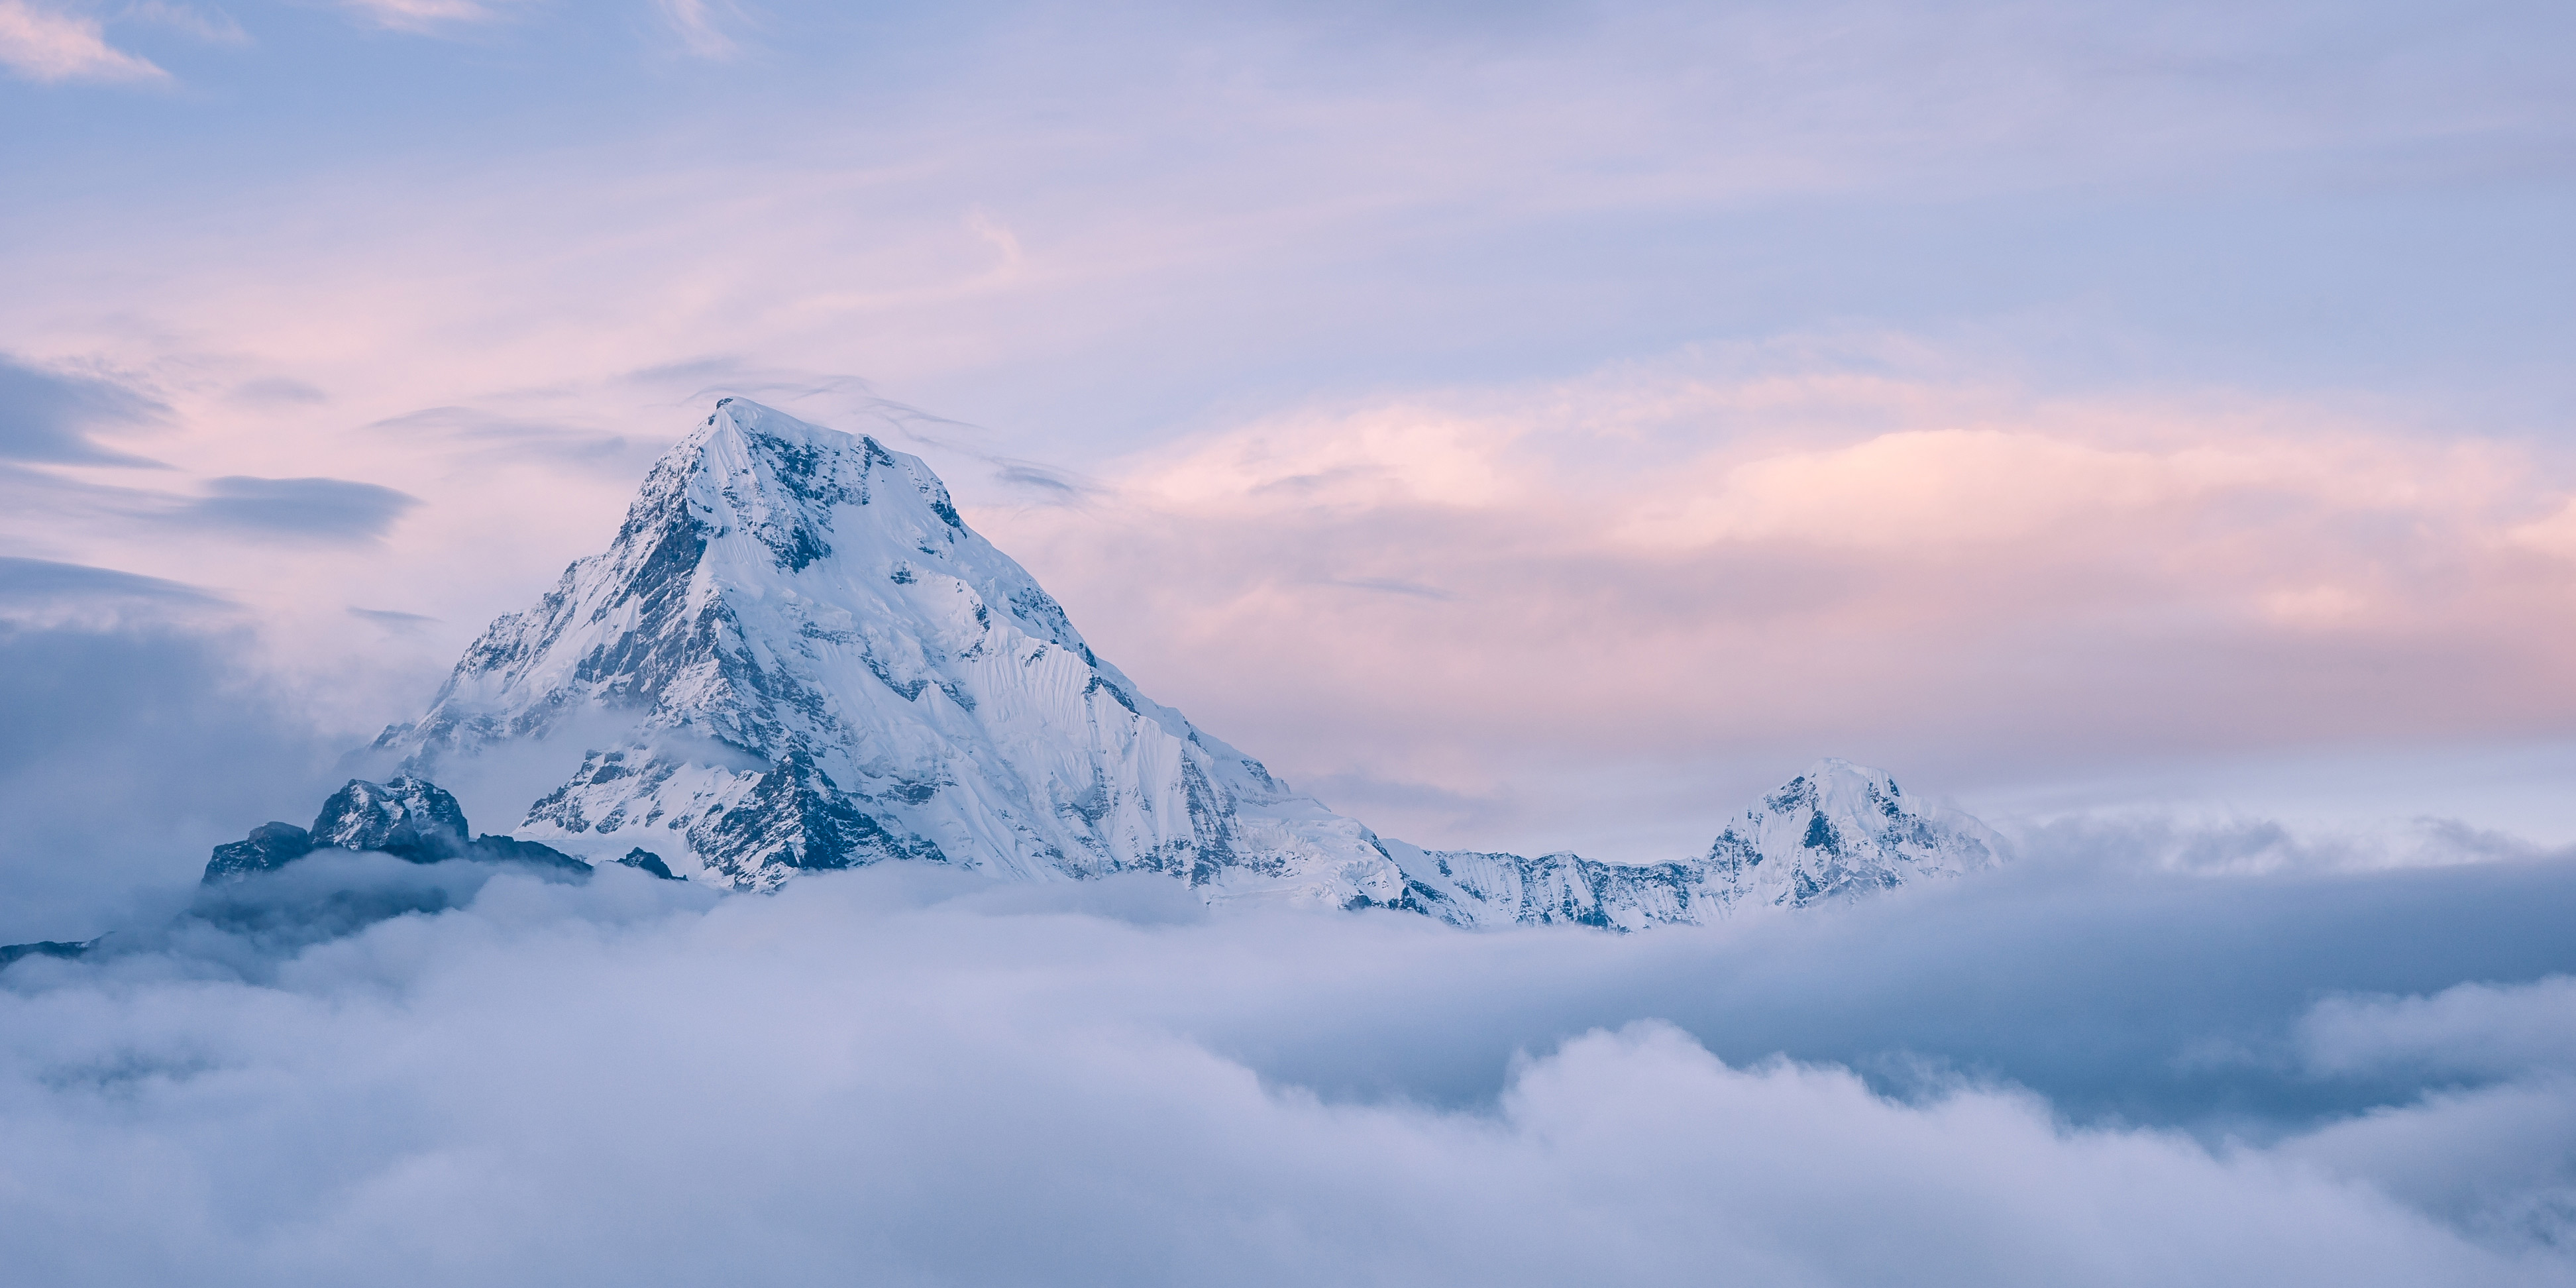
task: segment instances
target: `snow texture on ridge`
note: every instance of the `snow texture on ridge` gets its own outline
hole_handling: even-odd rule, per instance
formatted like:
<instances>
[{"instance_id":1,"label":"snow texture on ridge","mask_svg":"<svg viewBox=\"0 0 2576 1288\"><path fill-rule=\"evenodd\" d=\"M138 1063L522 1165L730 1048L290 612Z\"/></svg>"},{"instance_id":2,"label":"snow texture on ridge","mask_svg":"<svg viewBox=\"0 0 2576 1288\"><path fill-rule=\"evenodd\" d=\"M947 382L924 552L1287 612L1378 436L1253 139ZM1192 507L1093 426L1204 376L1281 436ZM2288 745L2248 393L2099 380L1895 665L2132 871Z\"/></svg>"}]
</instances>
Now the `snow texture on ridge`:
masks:
<instances>
[{"instance_id":1,"label":"snow texture on ridge","mask_svg":"<svg viewBox=\"0 0 2576 1288\"><path fill-rule=\"evenodd\" d=\"M1743 910L1804 907L1927 879L1957 876L1992 866L2001 856L2003 840L1976 818L1904 795L1889 774L1826 757L1726 827L1703 858L1657 864L1610 864L1563 852L1533 858L1475 851L1428 851L1389 841L1427 911L1459 925L1571 923L1630 930L1661 923L1712 921Z\"/></svg>"}]
</instances>

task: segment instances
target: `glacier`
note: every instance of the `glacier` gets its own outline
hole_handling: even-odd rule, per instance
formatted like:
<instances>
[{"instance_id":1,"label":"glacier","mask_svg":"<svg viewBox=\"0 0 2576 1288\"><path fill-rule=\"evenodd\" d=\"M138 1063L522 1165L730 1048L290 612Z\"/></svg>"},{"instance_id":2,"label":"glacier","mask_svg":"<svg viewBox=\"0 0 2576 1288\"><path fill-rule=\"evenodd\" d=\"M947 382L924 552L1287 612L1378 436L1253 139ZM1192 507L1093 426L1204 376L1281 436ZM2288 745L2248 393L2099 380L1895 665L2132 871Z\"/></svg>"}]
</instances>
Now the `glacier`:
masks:
<instances>
[{"instance_id":1,"label":"glacier","mask_svg":"<svg viewBox=\"0 0 2576 1288\"><path fill-rule=\"evenodd\" d=\"M526 809L510 838L599 864L645 853L673 877L740 891L771 891L800 872L896 861L944 864L1014 880L1080 879L1127 871L1167 874L1207 900L1404 909L1462 926L1569 923L1627 930L1835 900L1996 863L2002 839L1973 818L1905 796L1886 774L1828 758L1737 818L1701 857L1653 865L1421 848L1379 835L1283 782L1260 762L1155 701L1086 643L1061 606L1023 568L963 522L945 486L921 459L739 398L727 398L652 468L607 551L574 562L536 606L498 619L469 647L420 719L388 728L375 744L411 781L471 770L535 743L578 747L579 767L516 787Z\"/></svg>"}]
</instances>

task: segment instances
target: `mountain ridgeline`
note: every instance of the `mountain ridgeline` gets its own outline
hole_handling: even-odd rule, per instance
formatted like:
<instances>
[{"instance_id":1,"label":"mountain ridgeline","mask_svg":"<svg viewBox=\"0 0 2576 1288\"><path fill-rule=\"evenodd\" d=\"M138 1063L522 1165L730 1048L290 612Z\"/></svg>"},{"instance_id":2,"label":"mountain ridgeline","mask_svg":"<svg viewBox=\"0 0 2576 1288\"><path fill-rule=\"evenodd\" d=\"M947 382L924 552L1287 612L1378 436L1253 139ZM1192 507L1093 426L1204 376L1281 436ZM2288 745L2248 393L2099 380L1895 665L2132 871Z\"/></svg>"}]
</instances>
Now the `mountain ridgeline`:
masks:
<instances>
[{"instance_id":1,"label":"mountain ridgeline","mask_svg":"<svg viewBox=\"0 0 2576 1288\"><path fill-rule=\"evenodd\" d=\"M2001 841L1977 820L1906 797L1884 773L1825 759L1734 821L1699 858L1643 865L1420 848L1382 837L1277 779L1262 764L1155 701L1087 644L1060 606L1024 569L963 523L940 480L917 457L730 398L653 467L607 552L577 561L535 606L492 623L418 721L389 728L375 745L402 770L385 784L351 781L310 830L275 823L215 852L209 883L272 869L320 847L375 849L425 862L451 858L577 866L612 861L731 890L770 891L800 872L890 862L941 863L1017 880L1079 879L1121 872L1163 873L1208 900L1405 909L1464 926L1570 923L1627 929L1833 900L1995 863ZM553 749L556 775L514 783L525 811L507 836L468 837L461 809L431 778L547 759L530 748Z\"/></svg>"}]
</instances>

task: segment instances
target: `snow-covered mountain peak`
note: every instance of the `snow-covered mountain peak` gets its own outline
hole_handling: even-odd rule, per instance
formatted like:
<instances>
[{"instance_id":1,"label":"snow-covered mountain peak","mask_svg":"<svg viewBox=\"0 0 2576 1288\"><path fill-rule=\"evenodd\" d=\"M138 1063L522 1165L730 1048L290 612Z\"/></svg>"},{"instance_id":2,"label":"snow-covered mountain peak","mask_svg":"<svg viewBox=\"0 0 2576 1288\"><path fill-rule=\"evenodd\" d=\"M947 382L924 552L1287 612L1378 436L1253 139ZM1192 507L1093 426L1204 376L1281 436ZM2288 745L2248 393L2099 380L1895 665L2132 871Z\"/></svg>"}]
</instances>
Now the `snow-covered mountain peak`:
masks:
<instances>
[{"instance_id":1,"label":"snow-covered mountain peak","mask_svg":"<svg viewBox=\"0 0 2576 1288\"><path fill-rule=\"evenodd\" d=\"M833 552L828 536L841 522L835 510L848 504L867 519L866 535L937 558L966 532L944 484L919 458L887 449L874 439L819 427L745 399L727 398L662 462L684 483L680 490L696 517L727 520L759 541L782 571L796 573ZM649 479L638 507L657 498L653 480ZM656 506L655 518L678 517Z\"/></svg>"},{"instance_id":2,"label":"snow-covered mountain peak","mask_svg":"<svg viewBox=\"0 0 2576 1288\"><path fill-rule=\"evenodd\" d=\"M538 610L500 619L469 651L416 733L424 748L543 733L562 716L604 707L646 710L650 729L688 732L772 761L830 738L830 705L801 682L811 677L788 660L806 640L854 646L869 669L910 696L930 681L927 655L943 642L970 651L998 605L1030 638L1088 653L1059 606L1011 561L965 527L939 478L916 457L737 398L726 400L652 468L607 553L577 562Z\"/></svg>"},{"instance_id":3,"label":"snow-covered mountain peak","mask_svg":"<svg viewBox=\"0 0 2576 1288\"><path fill-rule=\"evenodd\" d=\"M1910 803L1889 773L1834 757L1824 757L1777 790L1765 796L1759 809L1747 812L1746 821L1762 820L1757 826L1767 830L1779 823L1791 823L1815 834L1812 839L1816 848L1835 848L1834 836L1875 833L1890 819L1904 815ZM1802 846L1811 838L1801 835Z\"/></svg>"},{"instance_id":4,"label":"snow-covered mountain peak","mask_svg":"<svg viewBox=\"0 0 2576 1288\"><path fill-rule=\"evenodd\" d=\"M950 862L1028 879L1138 869L1172 871L1213 897L1257 895L1345 904L1401 901L1402 877L1364 828L1279 783L1263 767L1149 698L1088 647L1058 604L1017 564L965 524L937 476L918 458L738 398L725 400L652 468L608 551L576 562L537 607L499 619L466 653L428 714L379 740L417 769L531 740L578 736L590 745L570 780L530 784L519 835L591 857L614 858L634 846L680 855L675 871L741 888L769 889L795 870L904 858Z\"/></svg>"}]
</instances>

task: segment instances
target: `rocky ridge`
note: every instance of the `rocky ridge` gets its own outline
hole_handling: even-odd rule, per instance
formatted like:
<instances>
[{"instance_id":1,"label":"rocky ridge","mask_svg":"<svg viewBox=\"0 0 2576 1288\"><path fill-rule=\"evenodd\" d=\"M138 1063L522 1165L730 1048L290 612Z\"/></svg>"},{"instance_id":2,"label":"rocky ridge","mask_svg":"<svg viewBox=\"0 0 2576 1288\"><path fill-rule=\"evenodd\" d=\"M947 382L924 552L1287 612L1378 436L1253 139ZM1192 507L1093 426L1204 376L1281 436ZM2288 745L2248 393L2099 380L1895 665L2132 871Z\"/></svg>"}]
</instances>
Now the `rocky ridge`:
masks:
<instances>
[{"instance_id":1,"label":"rocky ridge","mask_svg":"<svg viewBox=\"0 0 2576 1288\"><path fill-rule=\"evenodd\" d=\"M383 784L353 779L326 801L310 830L275 820L253 829L245 840L215 847L200 883L210 886L246 880L324 849L385 853L420 865L455 860L517 863L586 874L592 865L547 846L500 835L473 836L461 807L452 795L421 778L400 775Z\"/></svg>"},{"instance_id":2,"label":"rocky ridge","mask_svg":"<svg viewBox=\"0 0 2576 1288\"><path fill-rule=\"evenodd\" d=\"M1702 857L1655 864L1608 864L1565 852L1529 858L1507 853L1431 851L1388 841L1426 912L1459 925L1571 923L1630 931L1657 924L1712 921L1744 911L1801 907L1856 897L1914 882L1965 875L2001 861L2003 839L1974 817L1905 795L1888 774L1827 757L1728 824Z\"/></svg>"}]
</instances>

